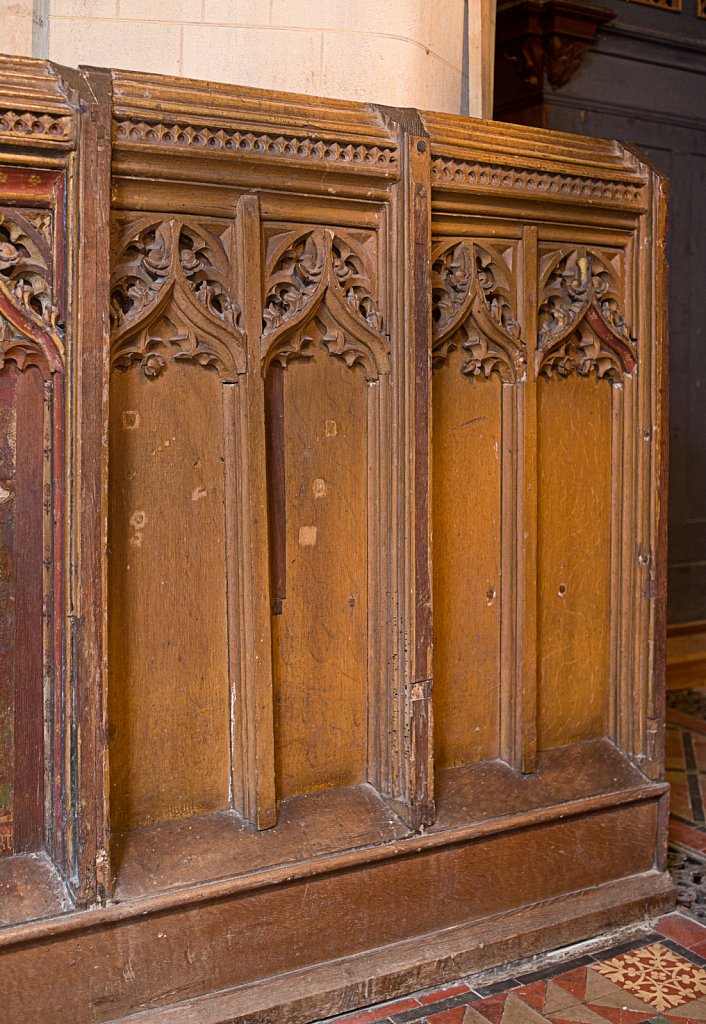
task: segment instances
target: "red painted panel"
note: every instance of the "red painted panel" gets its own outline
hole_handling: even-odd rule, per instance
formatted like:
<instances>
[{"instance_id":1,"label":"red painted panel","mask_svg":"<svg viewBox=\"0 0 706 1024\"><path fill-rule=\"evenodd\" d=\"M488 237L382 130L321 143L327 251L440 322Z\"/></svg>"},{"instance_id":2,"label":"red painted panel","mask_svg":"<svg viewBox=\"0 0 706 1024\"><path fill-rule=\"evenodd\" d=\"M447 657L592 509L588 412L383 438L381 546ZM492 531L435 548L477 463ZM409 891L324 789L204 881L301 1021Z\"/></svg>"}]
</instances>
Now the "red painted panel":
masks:
<instances>
[{"instance_id":1,"label":"red painted panel","mask_svg":"<svg viewBox=\"0 0 706 1024\"><path fill-rule=\"evenodd\" d=\"M36 850L42 846L43 823L43 548L43 381L39 370L32 366L21 372L11 362L0 373L0 854Z\"/></svg>"}]
</instances>

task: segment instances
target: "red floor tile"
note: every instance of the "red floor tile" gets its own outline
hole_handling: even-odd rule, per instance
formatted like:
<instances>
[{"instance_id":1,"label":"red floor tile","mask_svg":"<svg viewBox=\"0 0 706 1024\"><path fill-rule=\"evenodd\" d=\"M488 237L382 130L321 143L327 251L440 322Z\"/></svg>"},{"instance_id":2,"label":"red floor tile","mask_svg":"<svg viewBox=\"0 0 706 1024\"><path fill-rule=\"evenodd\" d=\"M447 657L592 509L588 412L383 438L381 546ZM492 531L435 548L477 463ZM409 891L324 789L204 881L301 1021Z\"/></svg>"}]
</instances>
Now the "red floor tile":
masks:
<instances>
[{"instance_id":1,"label":"red floor tile","mask_svg":"<svg viewBox=\"0 0 706 1024\"><path fill-rule=\"evenodd\" d=\"M482 1015L493 1024L500 1024L503 1014L508 993L504 992L496 995L494 995L470 1004L473 1009Z\"/></svg>"},{"instance_id":2,"label":"red floor tile","mask_svg":"<svg viewBox=\"0 0 706 1024\"><path fill-rule=\"evenodd\" d=\"M441 1001L442 1000L471 991L468 985L461 983L450 987L444 987L433 992L422 995L418 997L420 1003L424 1005ZM706 932L704 937L706 940Z\"/></svg>"},{"instance_id":3,"label":"red floor tile","mask_svg":"<svg viewBox=\"0 0 706 1024\"><path fill-rule=\"evenodd\" d=\"M461 1006L428 1016L426 1019L429 1023L434 1022L434 1024L461 1024L466 1011L466 1007Z\"/></svg>"},{"instance_id":4,"label":"red floor tile","mask_svg":"<svg viewBox=\"0 0 706 1024\"><path fill-rule=\"evenodd\" d=\"M656 923L656 930L663 935L676 941L692 950L696 944L706 943L706 928L695 921L679 913L673 913L660 918Z\"/></svg>"},{"instance_id":5,"label":"red floor tile","mask_svg":"<svg viewBox=\"0 0 706 1024\"><path fill-rule=\"evenodd\" d=\"M559 975L552 979L555 983L575 997L577 1002L584 1002L586 995L586 967L581 967L572 971Z\"/></svg>"},{"instance_id":6,"label":"red floor tile","mask_svg":"<svg viewBox=\"0 0 706 1024\"><path fill-rule=\"evenodd\" d=\"M369 1009L344 1018L345 1024L371 1024L394 1014L403 1012L410 1009L418 1007L420 1004L418 1000L410 997L393 1003L389 1003L382 1006L373 1007Z\"/></svg>"}]
</instances>

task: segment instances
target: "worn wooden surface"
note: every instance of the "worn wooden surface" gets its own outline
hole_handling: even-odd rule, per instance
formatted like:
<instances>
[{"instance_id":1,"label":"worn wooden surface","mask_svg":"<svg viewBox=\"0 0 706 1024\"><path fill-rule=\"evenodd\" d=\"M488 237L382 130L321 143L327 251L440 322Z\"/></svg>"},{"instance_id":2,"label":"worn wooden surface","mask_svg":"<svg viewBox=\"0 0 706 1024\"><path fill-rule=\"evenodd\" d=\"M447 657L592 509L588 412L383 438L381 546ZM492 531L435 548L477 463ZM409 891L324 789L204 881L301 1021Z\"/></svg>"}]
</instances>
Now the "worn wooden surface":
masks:
<instances>
[{"instance_id":1,"label":"worn wooden surface","mask_svg":"<svg viewBox=\"0 0 706 1024\"><path fill-rule=\"evenodd\" d=\"M184 817L229 806L230 747L225 564L224 560L224 445L219 412L221 385L214 371L173 363L154 381L135 368L112 371L111 386L109 541L109 660L112 682L109 703L112 819L116 833L152 821Z\"/></svg>"},{"instance_id":2,"label":"worn wooden surface","mask_svg":"<svg viewBox=\"0 0 706 1024\"><path fill-rule=\"evenodd\" d=\"M284 427L281 440L284 453L285 504L274 530L283 531L284 565L281 612L273 617L273 654L275 685L275 731L278 792L282 798L363 782L367 779L367 395L364 373L348 369L320 349L312 359L294 361L283 374Z\"/></svg>"},{"instance_id":3,"label":"worn wooden surface","mask_svg":"<svg viewBox=\"0 0 706 1024\"><path fill-rule=\"evenodd\" d=\"M19 704L2 676L3 708L21 709L33 840L48 874L32 892L25 856L3 856L7 927L0 928L0 969L10 973L17 1019L44 1013L39 978L57 977L58 1022L104 1021L190 999L197 1014L210 991L241 986L244 1007L291 1022L343 1011L369 996L351 957L368 966L378 999L510 956L521 934L535 950L636 919L670 898L664 863L667 790L661 780L663 569L664 181L621 145L450 117L109 71L68 72L61 90L50 65L0 60L0 97L21 121L1 120L0 231L6 244L25 236L45 274L18 303L17 265L0 270L1 388L16 380L43 399L23 426L43 484L22 527L40 538L21 547L37 578L27 593L44 626L20 634L28 680ZM69 246L39 216L66 203ZM19 759L4 730L0 785ZM207 1002L212 1021L238 1018L227 1000ZM355 981L331 983L324 962L336 962ZM0 640L11 655L8 607L1 607ZM473 929L491 921L493 940L483 952ZM37 652L43 662L42 708L38 700ZM298 973L291 999L279 982Z\"/></svg>"},{"instance_id":4,"label":"worn wooden surface","mask_svg":"<svg viewBox=\"0 0 706 1024\"><path fill-rule=\"evenodd\" d=\"M438 769L497 758L500 753L500 613L502 604L500 519L502 478L501 455L502 436L501 383L497 378L488 382L469 379L459 371L465 355L458 349L444 366L435 371L433 381L433 472L434 598L437 627L435 647L434 692L436 759Z\"/></svg>"},{"instance_id":5,"label":"worn wooden surface","mask_svg":"<svg viewBox=\"0 0 706 1024\"><path fill-rule=\"evenodd\" d=\"M610 542L611 420L611 392L609 383L574 377L564 381L541 381L539 385L538 448L539 473L538 630L538 742L541 748L553 747L608 734L609 704L609 631L593 628L597 622L609 621L611 576Z\"/></svg>"}]
</instances>

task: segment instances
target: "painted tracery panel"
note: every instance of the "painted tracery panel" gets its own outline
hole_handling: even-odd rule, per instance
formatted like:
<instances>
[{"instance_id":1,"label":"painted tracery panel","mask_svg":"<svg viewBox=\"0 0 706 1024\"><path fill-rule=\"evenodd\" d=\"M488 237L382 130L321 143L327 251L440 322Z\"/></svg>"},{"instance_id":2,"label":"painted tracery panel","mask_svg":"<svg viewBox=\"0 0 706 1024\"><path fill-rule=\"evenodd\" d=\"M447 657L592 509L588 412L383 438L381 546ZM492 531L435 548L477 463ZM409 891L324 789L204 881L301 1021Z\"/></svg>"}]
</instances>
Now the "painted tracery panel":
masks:
<instances>
[{"instance_id":1,"label":"painted tracery panel","mask_svg":"<svg viewBox=\"0 0 706 1024\"><path fill-rule=\"evenodd\" d=\"M61 503L63 463L63 333L61 323L63 299L55 283L55 267L61 240L54 237L54 213L49 207L60 178L41 172L15 172L17 186L40 194L45 205L32 208L0 207L0 855L41 850L54 812L60 813L60 805L51 806L54 789L61 792L61 737L51 729L51 709L62 701L62 657L63 639L61 569L63 521Z\"/></svg>"}]
</instances>

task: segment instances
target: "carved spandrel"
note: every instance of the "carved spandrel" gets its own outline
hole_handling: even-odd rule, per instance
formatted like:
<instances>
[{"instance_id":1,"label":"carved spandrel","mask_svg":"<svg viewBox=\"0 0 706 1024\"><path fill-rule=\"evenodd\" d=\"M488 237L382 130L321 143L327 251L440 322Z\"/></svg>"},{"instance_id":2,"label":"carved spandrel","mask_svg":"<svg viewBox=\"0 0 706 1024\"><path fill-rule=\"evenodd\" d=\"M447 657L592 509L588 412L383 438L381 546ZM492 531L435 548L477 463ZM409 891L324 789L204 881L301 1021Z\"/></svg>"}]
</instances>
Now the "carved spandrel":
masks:
<instances>
[{"instance_id":1,"label":"carved spandrel","mask_svg":"<svg viewBox=\"0 0 706 1024\"><path fill-rule=\"evenodd\" d=\"M459 347L467 356L460 371L467 376L488 378L494 373L508 383L521 378L526 360L525 349L515 311L516 282L513 267L513 252L511 246L503 251L491 246L467 240L445 240L435 247L432 256L432 359L435 369L445 364L451 352Z\"/></svg>"},{"instance_id":2,"label":"carved spandrel","mask_svg":"<svg viewBox=\"0 0 706 1024\"><path fill-rule=\"evenodd\" d=\"M314 353L317 336L328 353L343 360L348 366L361 365L370 380L389 370L389 340L383 330L383 319L374 293L373 276L364 253L352 239L328 229L318 228L299 234L291 234L278 241L270 255L264 311L261 349L265 372L273 361L285 367L289 359L311 357ZM319 330L306 329L312 324L318 325Z\"/></svg>"},{"instance_id":3,"label":"carved spandrel","mask_svg":"<svg viewBox=\"0 0 706 1024\"><path fill-rule=\"evenodd\" d=\"M53 231L52 214L45 210L20 210L13 208L0 208L0 368L11 360L21 369L33 365L48 373L57 372L63 366L63 342L57 302L53 287Z\"/></svg>"},{"instance_id":4,"label":"carved spandrel","mask_svg":"<svg viewBox=\"0 0 706 1024\"><path fill-rule=\"evenodd\" d=\"M574 372L584 376L595 375L618 383L626 373L632 373L636 366L635 342L631 335L623 312L624 304L619 272L610 255L582 247L548 253L540 261L540 295L537 363L539 375L548 378L554 376L565 377Z\"/></svg>"},{"instance_id":5,"label":"carved spandrel","mask_svg":"<svg viewBox=\"0 0 706 1024\"><path fill-rule=\"evenodd\" d=\"M193 362L203 366L215 366L223 379L230 379L245 370L245 350L240 308L233 294L233 273L227 247L221 237L201 226L188 221L174 218L160 221L141 219L122 228L116 241L111 296L112 365L123 368L139 362L146 376L153 379L159 376L169 359Z\"/></svg>"}]
</instances>

